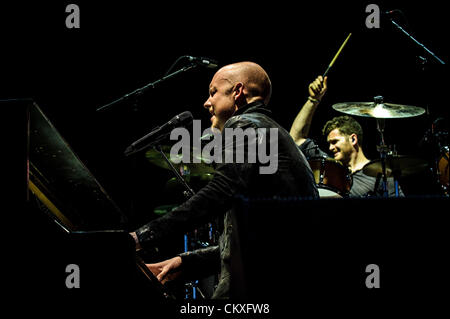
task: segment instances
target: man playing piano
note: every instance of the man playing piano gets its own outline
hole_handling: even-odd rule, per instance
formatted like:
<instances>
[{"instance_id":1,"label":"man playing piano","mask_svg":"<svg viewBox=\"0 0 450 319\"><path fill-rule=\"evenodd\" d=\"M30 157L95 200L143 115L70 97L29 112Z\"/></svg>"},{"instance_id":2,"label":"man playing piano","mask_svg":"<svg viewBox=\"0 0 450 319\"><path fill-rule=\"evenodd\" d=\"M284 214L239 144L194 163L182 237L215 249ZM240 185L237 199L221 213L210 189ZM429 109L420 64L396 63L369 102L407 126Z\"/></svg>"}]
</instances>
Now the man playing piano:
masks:
<instances>
[{"instance_id":1,"label":"man playing piano","mask_svg":"<svg viewBox=\"0 0 450 319\"><path fill-rule=\"evenodd\" d=\"M219 270L219 281L212 298L228 298L242 295L242 289L238 289L238 278L242 278L241 270L231 266L231 259L243 251L242 242L237 233L252 232L252 225L247 224L242 216L236 216L239 212L233 208L233 199L237 197L252 198L297 197L318 198L318 193L312 172L305 157L294 142L289 133L271 118L271 113L267 106L271 96L271 82L267 73L261 66L252 62L241 62L225 66L218 70L209 85L209 96L203 106L211 113L212 127L224 133L227 128L255 129L258 133L253 142L259 143L266 138L267 144L277 143L277 170L272 174L260 174L261 163L253 163L248 160L248 148L244 147L245 163L217 163L216 170L213 179L202 189L179 207L139 228L130 234L135 238L137 249L156 246L167 236L188 231L217 217L224 220L219 245L181 254L171 259L154 264L148 264L149 268L163 284L175 273L181 271L205 277ZM276 141L272 135L262 133L259 129L277 129ZM243 297L252 297L251 292ZM233 151L237 142L233 140Z\"/></svg>"}]
</instances>

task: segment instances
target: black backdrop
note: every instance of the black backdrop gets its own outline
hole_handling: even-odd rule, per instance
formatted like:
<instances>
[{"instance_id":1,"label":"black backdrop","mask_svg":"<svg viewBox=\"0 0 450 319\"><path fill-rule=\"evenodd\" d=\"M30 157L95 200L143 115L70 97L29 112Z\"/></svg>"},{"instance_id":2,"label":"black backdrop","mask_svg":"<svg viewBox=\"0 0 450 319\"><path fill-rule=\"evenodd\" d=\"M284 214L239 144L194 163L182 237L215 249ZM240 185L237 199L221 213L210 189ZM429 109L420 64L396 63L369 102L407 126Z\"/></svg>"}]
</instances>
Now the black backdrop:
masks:
<instances>
[{"instance_id":1,"label":"black backdrop","mask_svg":"<svg viewBox=\"0 0 450 319\"><path fill-rule=\"evenodd\" d=\"M448 104L446 98L447 66L441 66L415 44L392 26L388 19L382 16L380 29L368 29L365 24L367 2L321 3L310 4L287 2L248 2L236 4L208 2L134 2L78 1L80 12L80 29L67 29L65 23L69 1L58 3L16 3L2 6L2 82L0 98L33 98L87 166L120 206L137 224L152 217L153 206L172 203L160 192L172 174L145 162L143 156L132 159L123 157L123 151L130 143L180 112L188 110L207 127L209 123L209 116L202 106L207 97L208 85L214 70L199 68L180 75L147 92L136 101L116 105L104 112L96 112L97 108L162 77L175 60L181 55L204 56L218 60L221 65L244 60L252 60L262 65L271 77L273 85L272 108L276 119L288 129L307 96L307 85L318 75L323 73L349 32L354 33L329 74L329 90L315 116L311 133L326 149L319 131L325 122L338 114L330 106L335 103L349 101L371 101L375 95L383 95L386 102L414 105L429 109L429 114L415 118L387 120L386 125L386 142L397 146L400 154L420 155L419 142L432 121L440 116L448 117ZM438 1L389 3L378 1L381 11L401 9L404 14L394 13L395 20L442 59L448 61L446 14ZM379 142L375 123L372 119L359 118L365 130L366 152L372 159L378 156L374 145ZM418 61L419 54L430 61L424 72Z\"/></svg>"},{"instance_id":2,"label":"black backdrop","mask_svg":"<svg viewBox=\"0 0 450 319\"><path fill-rule=\"evenodd\" d=\"M68 1L37 3L15 2L10 4L2 3L0 12L1 52L2 56L0 98L33 98L90 170L130 219L129 229L155 217L153 211L156 206L173 203L175 195L164 191L165 183L174 176L169 171L150 165L142 155L131 158L124 157L123 152L129 144L182 111L189 110L205 129L209 124L209 116L202 106L207 97L209 83L214 70L198 68L178 76L147 92L136 101L116 105L103 112L95 112L98 108L161 77L180 55L204 56L216 59L220 65L246 60L254 61L265 67L274 85L271 104L275 119L288 129L307 96L307 84L324 71L349 32L354 33L329 74L329 89L314 118L311 134L326 149L319 131L325 122L338 114L330 106L335 103L349 101L371 101L375 95L383 95L386 102L419 106L428 109L428 114L415 118L386 120L386 142L397 146L400 154L421 156L423 151L418 145L432 121L439 117L449 118L447 95L447 66L440 65L409 39L392 27L388 19L382 17L380 29L368 29L365 24L367 2L298 3L290 1L249 1L244 3L201 1L179 3L166 1L72 1L80 6L80 29L67 29L65 23ZM439 1L406 2L376 1L382 11L400 8L404 15L394 14L394 19L444 61L449 60L446 12ZM359 119L365 130L365 146L367 155L372 158L378 157L375 146L378 141L375 123L372 119ZM425 72L418 62L420 54L429 60Z\"/></svg>"}]
</instances>

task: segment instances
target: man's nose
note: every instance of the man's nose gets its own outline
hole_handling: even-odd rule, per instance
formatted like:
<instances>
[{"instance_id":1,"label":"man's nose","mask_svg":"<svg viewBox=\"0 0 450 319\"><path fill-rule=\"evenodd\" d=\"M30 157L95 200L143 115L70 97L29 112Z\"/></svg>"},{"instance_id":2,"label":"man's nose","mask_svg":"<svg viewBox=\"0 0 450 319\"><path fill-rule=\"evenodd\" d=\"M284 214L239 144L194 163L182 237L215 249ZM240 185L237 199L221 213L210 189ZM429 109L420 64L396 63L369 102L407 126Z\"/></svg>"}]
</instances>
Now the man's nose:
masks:
<instances>
[{"instance_id":1,"label":"man's nose","mask_svg":"<svg viewBox=\"0 0 450 319\"><path fill-rule=\"evenodd\" d=\"M209 98L204 102L204 106L203 104L204 108L206 108L207 109L211 107L211 102L210 104Z\"/></svg>"}]
</instances>

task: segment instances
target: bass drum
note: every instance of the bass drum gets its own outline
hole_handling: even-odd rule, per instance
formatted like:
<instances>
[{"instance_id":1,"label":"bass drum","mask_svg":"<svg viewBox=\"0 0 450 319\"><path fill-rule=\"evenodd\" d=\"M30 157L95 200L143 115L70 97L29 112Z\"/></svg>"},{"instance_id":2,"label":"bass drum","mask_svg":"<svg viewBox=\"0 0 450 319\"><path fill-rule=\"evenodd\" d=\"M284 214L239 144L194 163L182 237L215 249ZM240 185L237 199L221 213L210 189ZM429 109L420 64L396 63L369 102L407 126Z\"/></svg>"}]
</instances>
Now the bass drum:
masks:
<instances>
[{"instance_id":1,"label":"bass drum","mask_svg":"<svg viewBox=\"0 0 450 319\"><path fill-rule=\"evenodd\" d=\"M328 157L313 157L308 160L309 163L314 175L315 181L318 187L320 198L340 198L348 196L352 185L352 178L349 169L340 162Z\"/></svg>"}]
</instances>

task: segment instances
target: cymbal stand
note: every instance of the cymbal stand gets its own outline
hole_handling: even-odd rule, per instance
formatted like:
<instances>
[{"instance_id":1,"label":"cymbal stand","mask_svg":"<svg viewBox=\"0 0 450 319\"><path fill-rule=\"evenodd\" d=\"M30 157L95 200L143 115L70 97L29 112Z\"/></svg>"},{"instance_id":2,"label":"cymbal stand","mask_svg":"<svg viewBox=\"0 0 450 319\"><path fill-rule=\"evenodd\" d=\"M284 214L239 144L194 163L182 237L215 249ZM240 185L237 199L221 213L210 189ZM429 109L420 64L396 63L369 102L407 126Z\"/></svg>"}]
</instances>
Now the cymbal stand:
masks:
<instances>
[{"instance_id":1,"label":"cymbal stand","mask_svg":"<svg viewBox=\"0 0 450 319\"><path fill-rule=\"evenodd\" d=\"M401 172L400 172L396 170L396 171L393 172L394 183L395 187L395 197L399 197L400 196L399 189L399 184L398 180L400 175L401 175Z\"/></svg>"},{"instance_id":2,"label":"cymbal stand","mask_svg":"<svg viewBox=\"0 0 450 319\"><path fill-rule=\"evenodd\" d=\"M381 141L380 145L377 146L377 150L380 154L380 156L382 167L382 177L383 195L384 197L388 197L387 181L386 168L386 159L389 149L387 145L385 145L384 140L383 129L384 131L384 119L378 119L377 117L377 129L379 132L381 137Z\"/></svg>"},{"instance_id":3,"label":"cymbal stand","mask_svg":"<svg viewBox=\"0 0 450 319\"><path fill-rule=\"evenodd\" d=\"M395 197L399 197L400 195L399 183L399 179L401 176L401 169L394 169L392 172L392 174L394 181ZM392 149L391 151L390 149L388 154L394 157L398 156L397 150L396 149L396 144L392 145Z\"/></svg>"},{"instance_id":4,"label":"cymbal stand","mask_svg":"<svg viewBox=\"0 0 450 319\"><path fill-rule=\"evenodd\" d=\"M389 151L389 147L385 144L384 133L385 123L385 119L383 118L376 118L377 124L377 129L380 135L380 145L377 146L377 150L380 154L380 156L382 167L383 193L383 197L388 197L389 193L388 192L387 182L386 167L386 158ZM376 96L374 99L375 103L379 104L383 103L383 97L381 96Z\"/></svg>"},{"instance_id":5,"label":"cymbal stand","mask_svg":"<svg viewBox=\"0 0 450 319\"><path fill-rule=\"evenodd\" d=\"M376 185L380 184L379 183L379 179L383 179L383 197L389 197L389 193L388 189L386 167L386 161L388 156L391 155L396 156L395 145L393 153L389 146L385 144L384 137L384 130L385 120L383 119L377 118L377 130L379 131L381 138L381 143L377 146L377 150L380 154L380 156L382 167L382 173L377 177L377 181ZM400 197L399 182L399 178L401 175L401 171L397 170L393 170L392 173L394 181L395 197ZM377 187L374 189L376 193L376 191Z\"/></svg>"}]
</instances>

